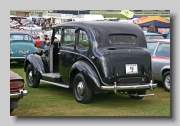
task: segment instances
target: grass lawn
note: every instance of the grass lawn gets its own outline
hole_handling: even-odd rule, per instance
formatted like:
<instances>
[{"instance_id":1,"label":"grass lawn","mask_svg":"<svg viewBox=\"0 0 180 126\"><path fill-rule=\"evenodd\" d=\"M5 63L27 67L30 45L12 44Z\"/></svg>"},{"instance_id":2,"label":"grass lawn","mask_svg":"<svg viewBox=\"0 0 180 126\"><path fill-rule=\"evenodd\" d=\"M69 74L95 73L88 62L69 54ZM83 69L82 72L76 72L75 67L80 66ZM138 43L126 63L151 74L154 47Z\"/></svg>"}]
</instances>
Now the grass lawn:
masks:
<instances>
[{"instance_id":1,"label":"grass lawn","mask_svg":"<svg viewBox=\"0 0 180 126\"><path fill-rule=\"evenodd\" d=\"M18 106L10 115L13 116L163 116L165 117L170 116L170 93L165 91L162 86L158 86L155 90L151 91L147 91L147 93L154 93L156 96L151 96L145 97L141 100L135 100L128 97L130 96L119 94L102 94L94 95L91 103L87 104L81 104L75 101L73 96L72 89L67 89L44 83L41 83L38 88L32 88L28 87L27 83L25 81L25 89L29 91L29 94L19 101ZM18 74L25 79L25 73L23 68L23 64L19 64L15 62L10 64L10 69Z\"/></svg>"}]
</instances>

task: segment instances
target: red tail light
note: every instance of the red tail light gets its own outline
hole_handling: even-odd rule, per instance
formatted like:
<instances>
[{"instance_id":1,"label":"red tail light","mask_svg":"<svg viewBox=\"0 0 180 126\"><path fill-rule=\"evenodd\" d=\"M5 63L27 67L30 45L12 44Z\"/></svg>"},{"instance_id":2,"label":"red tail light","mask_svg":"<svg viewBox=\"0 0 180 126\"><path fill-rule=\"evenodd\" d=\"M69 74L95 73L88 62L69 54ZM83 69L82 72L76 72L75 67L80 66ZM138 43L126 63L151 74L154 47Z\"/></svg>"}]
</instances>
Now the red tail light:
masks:
<instances>
[{"instance_id":1,"label":"red tail light","mask_svg":"<svg viewBox=\"0 0 180 126\"><path fill-rule=\"evenodd\" d=\"M119 79L119 83L122 83L122 79Z\"/></svg>"},{"instance_id":2,"label":"red tail light","mask_svg":"<svg viewBox=\"0 0 180 126\"><path fill-rule=\"evenodd\" d=\"M10 82L10 88L11 92L12 90L16 90L24 88L24 83L21 81L12 81L14 82Z\"/></svg>"},{"instance_id":3,"label":"red tail light","mask_svg":"<svg viewBox=\"0 0 180 126\"><path fill-rule=\"evenodd\" d=\"M148 81L147 80L146 77L143 77L142 80L144 82Z\"/></svg>"}]
</instances>

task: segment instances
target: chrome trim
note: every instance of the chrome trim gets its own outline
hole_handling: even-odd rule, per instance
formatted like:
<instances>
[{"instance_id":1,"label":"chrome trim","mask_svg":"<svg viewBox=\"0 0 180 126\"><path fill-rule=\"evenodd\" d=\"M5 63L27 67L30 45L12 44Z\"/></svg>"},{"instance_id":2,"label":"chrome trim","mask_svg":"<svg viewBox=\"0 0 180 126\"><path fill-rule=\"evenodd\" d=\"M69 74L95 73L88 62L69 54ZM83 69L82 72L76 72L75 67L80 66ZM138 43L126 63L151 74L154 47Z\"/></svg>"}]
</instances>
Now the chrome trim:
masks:
<instances>
[{"instance_id":1,"label":"chrome trim","mask_svg":"<svg viewBox=\"0 0 180 126\"><path fill-rule=\"evenodd\" d=\"M41 79L40 81L43 82L54 85L66 88L69 88L69 85L65 85L61 83L56 83L44 80Z\"/></svg>"},{"instance_id":2,"label":"chrome trim","mask_svg":"<svg viewBox=\"0 0 180 126\"><path fill-rule=\"evenodd\" d=\"M117 91L130 90L135 90L142 89L153 90L156 86L157 88L157 83L154 83L153 85L152 81L149 83L144 84L146 85L139 85L125 86L117 86L116 83L116 81L113 86L101 86L101 89L104 90L113 90L115 94Z\"/></svg>"},{"instance_id":3,"label":"chrome trim","mask_svg":"<svg viewBox=\"0 0 180 126\"><path fill-rule=\"evenodd\" d=\"M18 92L10 93L10 98L20 98L21 99L28 94L28 91L26 90L21 90Z\"/></svg>"},{"instance_id":4,"label":"chrome trim","mask_svg":"<svg viewBox=\"0 0 180 126\"><path fill-rule=\"evenodd\" d=\"M10 59L25 59L25 57L12 57L11 55Z\"/></svg>"}]
</instances>

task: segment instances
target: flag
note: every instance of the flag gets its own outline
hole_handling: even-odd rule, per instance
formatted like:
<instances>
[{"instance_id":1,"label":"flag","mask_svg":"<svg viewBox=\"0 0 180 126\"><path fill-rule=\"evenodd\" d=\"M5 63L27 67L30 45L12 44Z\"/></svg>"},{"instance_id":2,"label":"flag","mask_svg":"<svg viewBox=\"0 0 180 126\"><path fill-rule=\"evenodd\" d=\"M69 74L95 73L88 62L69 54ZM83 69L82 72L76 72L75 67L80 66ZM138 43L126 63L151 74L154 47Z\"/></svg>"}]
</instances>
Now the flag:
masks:
<instances>
[{"instance_id":1,"label":"flag","mask_svg":"<svg viewBox=\"0 0 180 126\"><path fill-rule=\"evenodd\" d=\"M121 10L121 14L122 14L128 18L133 18L134 14L134 12L127 10Z\"/></svg>"}]
</instances>

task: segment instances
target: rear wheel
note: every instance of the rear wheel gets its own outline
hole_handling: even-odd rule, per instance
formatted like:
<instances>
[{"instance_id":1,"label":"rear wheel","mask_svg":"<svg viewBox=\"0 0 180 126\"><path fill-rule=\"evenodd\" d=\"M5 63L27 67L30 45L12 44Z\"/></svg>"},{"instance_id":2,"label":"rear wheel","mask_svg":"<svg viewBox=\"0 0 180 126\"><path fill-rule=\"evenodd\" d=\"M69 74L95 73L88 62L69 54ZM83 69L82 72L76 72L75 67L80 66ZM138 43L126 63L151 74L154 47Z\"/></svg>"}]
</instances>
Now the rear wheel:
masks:
<instances>
[{"instance_id":1,"label":"rear wheel","mask_svg":"<svg viewBox=\"0 0 180 126\"><path fill-rule=\"evenodd\" d=\"M32 68L30 63L27 67L26 72L26 80L29 87L37 88L39 86L40 80L39 78L35 77L32 76L32 71L33 73Z\"/></svg>"},{"instance_id":2,"label":"rear wheel","mask_svg":"<svg viewBox=\"0 0 180 126\"><path fill-rule=\"evenodd\" d=\"M84 103L89 103L91 100L92 96L92 92L88 87L82 74L80 73L79 73L75 76L73 84L73 93L75 98L77 102L83 103L86 104Z\"/></svg>"},{"instance_id":3,"label":"rear wheel","mask_svg":"<svg viewBox=\"0 0 180 126\"><path fill-rule=\"evenodd\" d=\"M167 71L163 76L163 83L162 83L165 90L169 92L170 92L170 71Z\"/></svg>"},{"instance_id":4,"label":"rear wheel","mask_svg":"<svg viewBox=\"0 0 180 126\"><path fill-rule=\"evenodd\" d=\"M143 91L129 91L128 93L130 98L137 99L141 99L145 96L137 96L140 95L145 95L146 94L146 90L141 90Z\"/></svg>"}]
</instances>

